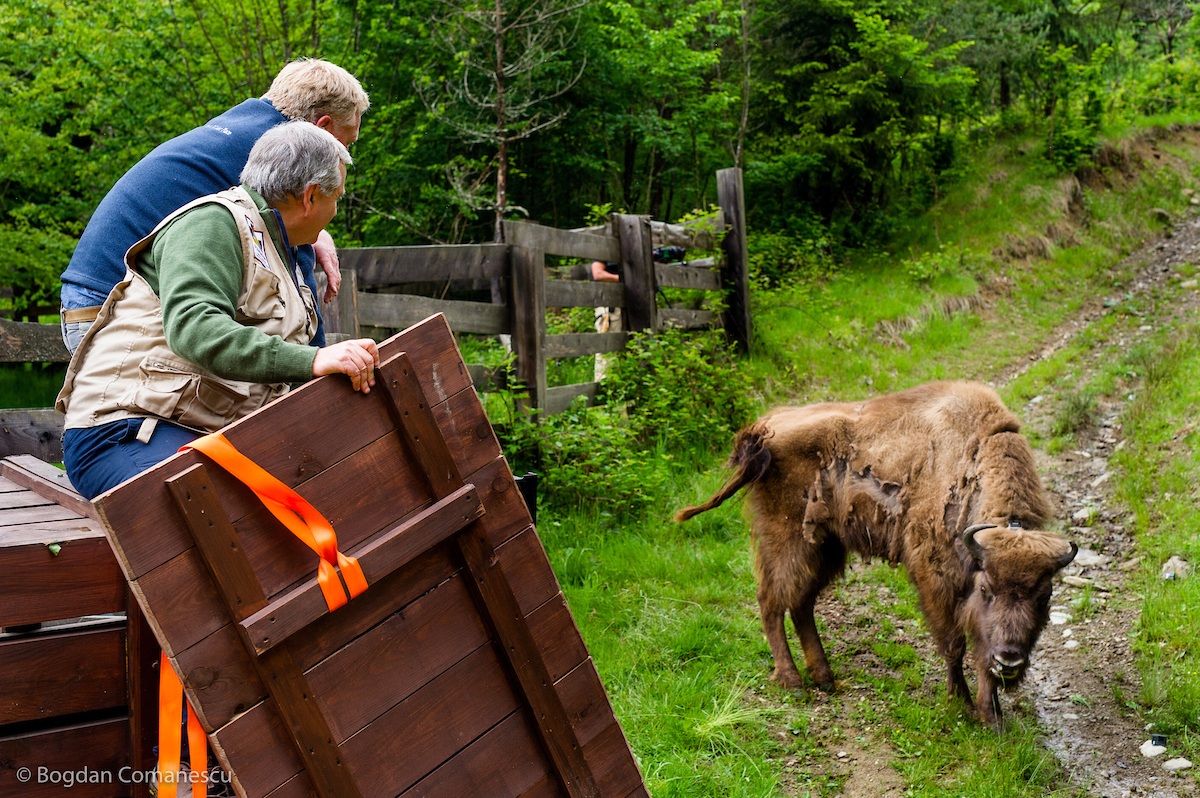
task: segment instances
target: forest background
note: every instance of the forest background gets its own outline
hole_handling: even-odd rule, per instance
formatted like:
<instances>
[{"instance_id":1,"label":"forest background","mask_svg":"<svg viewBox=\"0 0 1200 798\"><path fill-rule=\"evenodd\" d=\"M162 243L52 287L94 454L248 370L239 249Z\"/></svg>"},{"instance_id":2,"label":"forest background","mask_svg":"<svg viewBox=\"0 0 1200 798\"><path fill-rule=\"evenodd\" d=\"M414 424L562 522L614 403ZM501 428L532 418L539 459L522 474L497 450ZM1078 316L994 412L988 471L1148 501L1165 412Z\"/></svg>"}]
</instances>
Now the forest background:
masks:
<instances>
[{"instance_id":1,"label":"forest background","mask_svg":"<svg viewBox=\"0 0 1200 798\"><path fill-rule=\"evenodd\" d=\"M451 0L123 0L119 3L5 0L0 3L0 248L0 284L19 285L17 304L55 304L56 280L92 210L117 178L152 147L265 90L280 65L297 56L327 57L359 76L372 98L333 235L342 247L478 241L496 238L497 218L528 218L557 227L577 227L611 209L673 221L715 201L715 169L742 166L758 277L768 285L840 248L884 241L906 218L935 202L981 141L1035 127L1048 137L1047 158L1067 170L1092 151L1104 120L1175 111L1197 102L1191 4L1180 0L965 0L961 2L810 0Z\"/></svg>"}]
</instances>

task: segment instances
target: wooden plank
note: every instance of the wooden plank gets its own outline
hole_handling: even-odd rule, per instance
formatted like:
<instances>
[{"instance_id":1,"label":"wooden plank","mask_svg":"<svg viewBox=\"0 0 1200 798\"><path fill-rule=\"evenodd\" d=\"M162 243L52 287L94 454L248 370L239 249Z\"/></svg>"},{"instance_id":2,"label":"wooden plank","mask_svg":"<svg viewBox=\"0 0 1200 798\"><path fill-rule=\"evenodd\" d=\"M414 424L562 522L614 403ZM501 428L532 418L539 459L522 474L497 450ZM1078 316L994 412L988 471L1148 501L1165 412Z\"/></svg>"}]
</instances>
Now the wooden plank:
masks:
<instances>
[{"instance_id":1,"label":"wooden plank","mask_svg":"<svg viewBox=\"0 0 1200 798\"><path fill-rule=\"evenodd\" d=\"M504 222L504 238L507 243L514 246L536 249L550 255L581 258L604 261L618 261L621 257L619 243L610 237L557 229L528 222Z\"/></svg>"},{"instance_id":2,"label":"wooden plank","mask_svg":"<svg viewBox=\"0 0 1200 798\"><path fill-rule=\"evenodd\" d=\"M120 611L126 606L124 580L105 537L95 529L86 529L69 539L62 539L52 531L48 534L43 530L27 530L19 537L7 531L0 533L0 567L5 575L0 581L0 628ZM58 543L60 547L56 556L49 548L50 543Z\"/></svg>"},{"instance_id":3,"label":"wooden plank","mask_svg":"<svg viewBox=\"0 0 1200 798\"><path fill-rule=\"evenodd\" d=\"M35 732L0 737L0 784L4 789L4 795L25 798L122 798L131 794L129 785L121 784L118 777L121 768L128 765L128 723L124 717ZM61 776L57 783L52 782L49 773L68 774L74 779L84 770L85 778L67 788ZM17 770L23 767L31 768L31 778L23 783L17 780ZM43 782L37 778L40 768L45 768L46 778ZM96 781L88 781L87 773L94 773Z\"/></svg>"},{"instance_id":4,"label":"wooden plank","mask_svg":"<svg viewBox=\"0 0 1200 798\"><path fill-rule=\"evenodd\" d=\"M62 434L64 422L63 414L52 408L40 409L10 409L0 410L0 456L30 454L47 462L62 462Z\"/></svg>"},{"instance_id":5,"label":"wooden plank","mask_svg":"<svg viewBox=\"0 0 1200 798\"><path fill-rule=\"evenodd\" d=\"M98 531L96 521L76 516L65 520L50 521L28 524L19 524L9 525L0 523L0 540L10 541L15 540L27 541L32 540L44 540L46 543L80 539L92 536Z\"/></svg>"},{"instance_id":6,"label":"wooden plank","mask_svg":"<svg viewBox=\"0 0 1200 798\"><path fill-rule=\"evenodd\" d=\"M624 287L619 283L611 283L570 280L547 280L545 284L546 306L550 308L571 307L624 307L626 302Z\"/></svg>"},{"instance_id":7,"label":"wooden plank","mask_svg":"<svg viewBox=\"0 0 1200 798\"><path fill-rule=\"evenodd\" d=\"M509 312L507 306L468 301L448 300L405 294L359 293L357 303L360 324L397 329L405 328L437 313L444 313L453 331L481 334L510 333Z\"/></svg>"},{"instance_id":8,"label":"wooden plank","mask_svg":"<svg viewBox=\"0 0 1200 798\"><path fill-rule=\"evenodd\" d=\"M551 765L536 744L536 733L527 712L517 712L474 742L465 750L442 765L402 794L399 798L461 798L465 796L487 796L491 798L505 798L521 795L526 785L542 782L555 783L558 778L551 773ZM512 751L529 752L526 756L513 756ZM555 795L565 795L560 786Z\"/></svg>"},{"instance_id":9,"label":"wooden plank","mask_svg":"<svg viewBox=\"0 0 1200 798\"><path fill-rule=\"evenodd\" d=\"M56 716L124 707L127 703L125 657L126 634L122 622L115 626L95 627L59 632L44 631L33 635L0 640L0 725L51 718Z\"/></svg>"},{"instance_id":10,"label":"wooden plank","mask_svg":"<svg viewBox=\"0 0 1200 798\"><path fill-rule=\"evenodd\" d=\"M723 220L719 212L685 222L681 224L672 224L651 219L651 232L653 247L672 246L680 246L690 249L710 250L717 246L716 234L723 230ZM613 236L613 222L611 218L605 225L577 228L570 232Z\"/></svg>"},{"instance_id":11,"label":"wooden plank","mask_svg":"<svg viewBox=\"0 0 1200 798\"><path fill-rule=\"evenodd\" d=\"M158 734L159 679L160 647L131 590L127 592L126 653L127 704L129 709L130 763L134 771L144 773L153 770L157 761L156 749ZM133 783L133 798L150 798L150 783Z\"/></svg>"},{"instance_id":12,"label":"wooden plank","mask_svg":"<svg viewBox=\"0 0 1200 798\"><path fill-rule=\"evenodd\" d=\"M483 508L474 485L468 485L450 494L433 506L374 538L366 545L352 552L361 567L369 585L373 585L410 561L482 516ZM311 579L247 617L241 624L246 637L260 655L307 626L328 611L316 579Z\"/></svg>"},{"instance_id":13,"label":"wooden plank","mask_svg":"<svg viewBox=\"0 0 1200 798\"><path fill-rule=\"evenodd\" d=\"M255 413L225 428L222 432L239 451L255 451L260 466L303 495L319 509L324 506L318 497L309 494L303 483L393 430L391 415L378 396L357 394L343 377L316 379L279 400L297 418L320 418L309 434L280 436L276 424ZM108 527L128 532L114 546L127 577L133 580L179 555L193 544L180 525L178 512L166 491L121 492L118 487L96 499ZM440 403L466 389L472 403L479 405L449 329L442 317L434 317L398 335L381 353L383 360L403 350L424 364L418 378L429 401ZM228 515L236 521L258 506L251 495L230 478L214 472L213 479ZM457 403L434 411L450 435L465 425L467 433L486 426L486 434L494 440L481 407L465 418L453 418L451 413L463 406ZM140 479L163 481L163 475L176 473L188 464L202 462L202 456L191 450L174 456L148 471ZM330 414L326 408L344 402L353 412ZM287 584L308 575L306 570L293 576ZM329 519L341 533L338 519ZM480 455L487 462L495 455ZM242 541L250 549L251 540Z\"/></svg>"},{"instance_id":14,"label":"wooden plank","mask_svg":"<svg viewBox=\"0 0 1200 798\"><path fill-rule=\"evenodd\" d=\"M473 578L470 582L520 685L532 712L539 735L571 798L591 798L600 795L591 768L569 723L565 709L553 683L529 626L523 621L518 602L487 537L485 523L478 520L456 538L463 559Z\"/></svg>"},{"instance_id":15,"label":"wooden plank","mask_svg":"<svg viewBox=\"0 0 1200 798\"><path fill-rule=\"evenodd\" d=\"M707 216L680 224L670 224L658 221L651 221L652 243L654 247L669 246L680 246L690 249L712 249L717 246L715 233L723 229L721 214L711 214Z\"/></svg>"},{"instance_id":16,"label":"wooden plank","mask_svg":"<svg viewBox=\"0 0 1200 798\"><path fill-rule=\"evenodd\" d=\"M544 406L547 387L545 340L545 317L546 309L544 267L544 254L541 250L515 245L511 249L512 281L510 305L514 314L512 343L516 353L516 375L529 392L529 399L519 405L535 410Z\"/></svg>"},{"instance_id":17,"label":"wooden plank","mask_svg":"<svg viewBox=\"0 0 1200 798\"><path fill-rule=\"evenodd\" d=\"M656 272L652 257L650 227L648 217L623 214L615 214L614 225L620 239L622 271L622 282L626 290L626 304L624 314L626 329L633 331L648 330L653 331L658 330L656 294Z\"/></svg>"},{"instance_id":18,"label":"wooden plank","mask_svg":"<svg viewBox=\"0 0 1200 798\"><path fill-rule=\"evenodd\" d=\"M58 521L80 520L79 514L72 510L55 504L49 504L38 507L28 507L5 511L0 517L0 533L11 528Z\"/></svg>"},{"instance_id":19,"label":"wooden plank","mask_svg":"<svg viewBox=\"0 0 1200 798\"><path fill-rule=\"evenodd\" d=\"M630 336L628 332L611 332L607 333L574 333L545 335L545 355L548 360L624 351Z\"/></svg>"},{"instance_id":20,"label":"wooden plank","mask_svg":"<svg viewBox=\"0 0 1200 798\"><path fill-rule=\"evenodd\" d=\"M698 329L711 328L720 322L720 318L716 313L706 310L674 309L660 309L659 313L660 329Z\"/></svg>"},{"instance_id":21,"label":"wooden plank","mask_svg":"<svg viewBox=\"0 0 1200 798\"><path fill-rule=\"evenodd\" d=\"M475 609L472 597L459 574L412 602L380 624L333 653L306 673L337 740L346 740L489 642L488 634ZM468 691L465 698L475 695L477 691Z\"/></svg>"},{"instance_id":22,"label":"wooden plank","mask_svg":"<svg viewBox=\"0 0 1200 798\"><path fill-rule=\"evenodd\" d=\"M735 342L741 352L748 351L752 333L752 325L749 302L749 262L746 233L745 206L742 173L737 167L717 171L718 189L718 200L728 232L720 244L724 254L724 263L722 269L722 285L728 289L727 306L722 323L728 337Z\"/></svg>"},{"instance_id":23,"label":"wooden plank","mask_svg":"<svg viewBox=\"0 0 1200 798\"><path fill-rule=\"evenodd\" d=\"M696 268L694 264L684 265L656 263L655 267L658 285L662 287L669 287L713 291L721 290L720 273L710 268Z\"/></svg>"},{"instance_id":24,"label":"wooden plank","mask_svg":"<svg viewBox=\"0 0 1200 798\"><path fill-rule=\"evenodd\" d=\"M361 794L348 768L302 672L286 647L272 649L254 660L260 680L266 686L291 741L319 793L325 798L355 798ZM169 481L169 488L203 554L205 562L224 601L229 617L237 621L266 604L266 598L237 544L237 537L215 494L204 467L198 466Z\"/></svg>"},{"instance_id":25,"label":"wooden plank","mask_svg":"<svg viewBox=\"0 0 1200 798\"><path fill-rule=\"evenodd\" d=\"M356 271L359 288L416 282L458 279L489 279L507 276L507 253L504 244L470 244L397 247L356 248L339 249L338 253L342 268Z\"/></svg>"},{"instance_id":26,"label":"wooden plank","mask_svg":"<svg viewBox=\"0 0 1200 798\"><path fill-rule=\"evenodd\" d=\"M44 506L55 504L50 500L28 490L0 494L0 514L6 511L31 507Z\"/></svg>"},{"instance_id":27,"label":"wooden plank","mask_svg":"<svg viewBox=\"0 0 1200 798\"><path fill-rule=\"evenodd\" d=\"M429 484L434 497L440 499L448 496L463 486L463 481L454 457L439 428L430 406L422 390L411 361L406 353L402 353L380 364L376 389L385 400L409 450L420 466L420 470Z\"/></svg>"},{"instance_id":28,"label":"wooden plank","mask_svg":"<svg viewBox=\"0 0 1200 798\"><path fill-rule=\"evenodd\" d=\"M13 492L27 490L22 486L0 475L0 494L9 492Z\"/></svg>"},{"instance_id":29,"label":"wooden plank","mask_svg":"<svg viewBox=\"0 0 1200 798\"><path fill-rule=\"evenodd\" d=\"M0 362L66 362L71 358L62 340L60 325L25 322L15 322L0 318Z\"/></svg>"},{"instance_id":30,"label":"wooden plank","mask_svg":"<svg viewBox=\"0 0 1200 798\"><path fill-rule=\"evenodd\" d=\"M413 561L355 599L353 612L327 614L291 639L288 645L301 668L307 671L327 656L387 619L396 612L436 587L455 571L456 565L447 546L440 546ZM257 711L256 706L267 697L266 689L259 680L249 655L240 645L241 637L233 624L224 627L178 655L177 660L185 685L200 697L198 710L202 724L211 732L225 725L235 717L249 711Z\"/></svg>"},{"instance_id":31,"label":"wooden plank","mask_svg":"<svg viewBox=\"0 0 1200 798\"><path fill-rule=\"evenodd\" d=\"M300 773L276 789L269 793L268 798L320 798L305 773Z\"/></svg>"},{"instance_id":32,"label":"wooden plank","mask_svg":"<svg viewBox=\"0 0 1200 798\"><path fill-rule=\"evenodd\" d=\"M479 736L519 708L519 699L514 693L495 645L486 645L448 670L423 689L395 707L343 745L347 756L366 795L397 795L458 752L463 745ZM538 745L535 741L532 746L511 747L510 756L521 759L536 758ZM380 761L389 762L388 767L377 767Z\"/></svg>"},{"instance_id":33,"label":"wooden plank","mask_svg":"<svg viewBox=\"0 0 1200 798\"><path fill-rule=\"evenodd\" d=\"M445 796L474 795L531 797L546 795L560 796L564 794L556 776L538 760L510 763L509 745L519 750L526 747L528 737L533 733L526 713L519 713L509 717L402 796ZM622 760L619 744L625 743L593 666L588 659L559 682L558 689L571 709L571 722L590 762L598 753L602 758L603 769L596 770L601 795L615 797L629 794L620 792L632 777L640 784L640 776L626 746Z\"/></svg>"},{"instance_id":34,"label":"wooden plank","mask_svg":"<svg viewBox=\"0 0 1200 798\"><path fill-rule=\"evenodd\" d=\"M0 475L88 518L97 518L93 506L76 491L64 471L36 457L28 455L6 456L0 463Z\"/></svg>"},{"instance_id":35,"label":"wooden plank","mask_svg":"<svg viewBox=\"0 0 1200 798\"><path fill-rule=\"evenodd\" d=\"M564 411L572 404L578 396L587 396L586 405L594 407L599 384L595 382L560 386L548 388L545 411L546 415L555 415Z\"/></svg>"}]
</instances>

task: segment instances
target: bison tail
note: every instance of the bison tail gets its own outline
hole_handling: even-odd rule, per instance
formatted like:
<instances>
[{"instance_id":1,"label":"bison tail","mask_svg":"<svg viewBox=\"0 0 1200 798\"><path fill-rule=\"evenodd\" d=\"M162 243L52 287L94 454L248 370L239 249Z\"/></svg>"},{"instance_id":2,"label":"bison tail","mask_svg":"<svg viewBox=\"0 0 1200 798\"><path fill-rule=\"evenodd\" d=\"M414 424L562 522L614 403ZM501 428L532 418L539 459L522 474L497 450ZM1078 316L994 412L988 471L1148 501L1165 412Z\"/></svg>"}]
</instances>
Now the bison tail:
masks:
<instances>
[{"instance_id":1,"label":"bison tail","mask_svg":"<svg viewBox=\"0 0 1200 798\"><path fill-rule=\"evenodd\" d=\"M771 454L764 444L766 435L764 430L756 425L740 431L735 439L733 451L729 463L735 470L722 488L705 503L679 510L673 518L678 522L685 521L720 505L743 487L761 480L765 474L771 462Z\"/></svg>"}]
</instances>

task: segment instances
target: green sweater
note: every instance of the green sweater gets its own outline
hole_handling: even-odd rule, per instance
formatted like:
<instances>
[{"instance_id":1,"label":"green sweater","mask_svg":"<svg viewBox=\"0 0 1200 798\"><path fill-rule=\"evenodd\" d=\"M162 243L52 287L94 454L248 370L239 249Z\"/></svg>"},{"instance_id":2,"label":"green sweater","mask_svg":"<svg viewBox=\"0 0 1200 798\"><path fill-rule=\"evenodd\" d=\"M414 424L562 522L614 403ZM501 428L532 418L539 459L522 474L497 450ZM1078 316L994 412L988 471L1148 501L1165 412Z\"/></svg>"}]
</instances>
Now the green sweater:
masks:
<instances>
[{"instance_id":1,"label":"green sweater","mask_svg":"<svg viewBox=\"0 0 1200 798\"><path fill-rule=\"evenodd\" d=\"M235 314L244 272L242 248L236 222L226 207L208 203L185 213L160 231L150 247L137 258L137 268L159 297L163 311L163 325L168 346L175 354L221 378L265 384L306 381L312 377L312 367L317 351L313 346L294 344L235 321ZM284 263L292 263L274 215L260 195L247 188L258 207L271 238Z\"/></svg>"}]
</instances>

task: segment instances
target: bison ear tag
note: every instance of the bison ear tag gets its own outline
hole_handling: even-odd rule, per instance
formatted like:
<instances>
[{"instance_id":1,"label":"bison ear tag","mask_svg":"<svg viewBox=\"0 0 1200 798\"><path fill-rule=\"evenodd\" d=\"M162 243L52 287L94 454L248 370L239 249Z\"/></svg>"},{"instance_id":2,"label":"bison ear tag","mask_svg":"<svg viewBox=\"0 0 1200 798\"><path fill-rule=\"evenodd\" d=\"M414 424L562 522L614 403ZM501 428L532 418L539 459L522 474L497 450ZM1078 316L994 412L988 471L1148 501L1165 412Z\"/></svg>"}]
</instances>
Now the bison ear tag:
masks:
<instances>
[{"instance_id":1,"label":"bison ear tag","mask_svg":"<svg viewBox=\"0 0 1200 798\"><path fill-rule=\"evenodd\" d=\"M1020 522L1016 520L1010 520L1008 523L1008 529L1021 529L1023 528Z\"/></svg>"}]
</instances>

